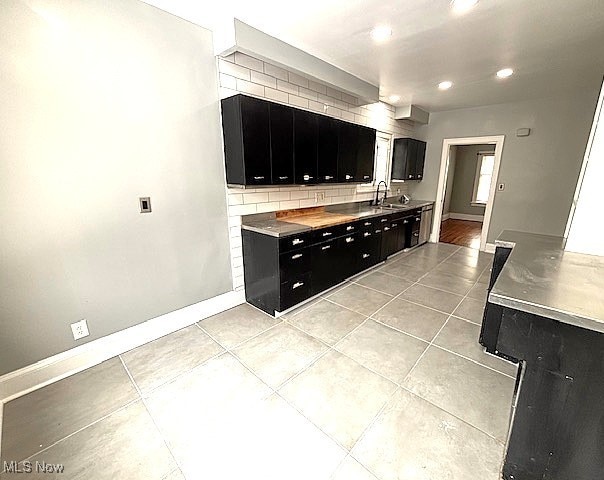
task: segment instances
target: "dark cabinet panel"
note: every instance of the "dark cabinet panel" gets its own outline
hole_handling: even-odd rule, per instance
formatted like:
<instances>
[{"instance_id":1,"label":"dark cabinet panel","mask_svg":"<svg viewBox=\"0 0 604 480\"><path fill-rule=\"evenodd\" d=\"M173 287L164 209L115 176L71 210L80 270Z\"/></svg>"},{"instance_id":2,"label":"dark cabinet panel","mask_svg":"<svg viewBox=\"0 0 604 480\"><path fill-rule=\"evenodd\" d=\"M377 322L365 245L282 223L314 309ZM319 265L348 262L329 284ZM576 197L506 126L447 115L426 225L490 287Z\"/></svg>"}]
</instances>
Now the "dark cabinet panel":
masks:
<instances>
[{"instance_id":1,"label":"dark cabinet panel","mask_svg":"<svg viewBox=\"0 0 604 480\"><path fill-rule=\"evenodd\" d=\"M328 241L312 246L312 295L317 294L339 283L339 276L336 269L338 262L338 244L336 239Z\"/></svg>"},{"instance_id":2,"label":"dark cabinet panel","mask_svg":"<svg viewBox=\"0 0 604 480\"><path fill-rule=\"evenodd\" d=\"M381 238L379 235L374 233L373 229L371 230L364 231L359 234L359 246L358 255L359 266L358 270L361 271L371 267L380 262Z\"/></svg>"},{"instance_id":3,"label":"dark cabinet panel","mask_svg":"<svg viewBox=\"0 0 604 480\"><path fill-rule=\"evenodd\" d=\"M339 257L336 268L336 275L338 279L338 282L343 280L353 275L358 272L358 264L359 238L357 233L354 233L338 238L338 255Z\"/></svg>"},{"instance_id":4,"label":"dark cabinet panel","mask_svg":"<svg viewBox=\"0 0 604 480\"><path fill-rule=\"evenodd\" d=\"M376 134L375 130L362 126L357 126L358 135L357 154L355 174L355 180L359 182L366 183L373 181L374 168L375 150Z\"/></svg>"},{"instance_id":5,"label":"dark cabinet panel","mask_svg":"<svg viewBox=\"0 0 604 480\"><path fill-rule=\"evenodd\" d=\"M423 172L425 156L426 143L421 141L410 138L399 138L394 141L393 159L391 172L393 180L421 180L423 177Z\"/></svg>"},{"instance_id":6,"label":"dark cabinet panel","mask_svg":"<svg viewBox=\"0 0 604 480\"><path fill-rule=\"evenodd\" d=\"M300 184L308 184L317 183L317 165L318 143L318 122L317 115L312 113L300 110L294 110L294 173L295 183Z\"/></svg>"},{"instance_id":7,"label":"dark cabinet panel","mask_svg":"<svg viewBox=\"0 0 604 480\"><path fill-rule=\"evenodd\" d=\"M286 253L282 253L279 257L279 263L281 280L282 282L286 281L295 280L299 276L310 271L311 269L311 248L301 248L303 249L294 250Z\"/></svg>"},{"instance_id":8,"label":"dark cabinet panel","mask_svg":"<svg viewBox=\"0 0 604 480\"><path fill-rule=\"evenodd\" d=\"M337 173L338 159L338 121L330 117L322 116L318 116L318 156L317 169L318 183L333 183L338 181Z\"/></svg>"},{"instance_id":9,"label":"dark cabinet panel","mask_svg":"<svg viewBox=\"0 0 604 480\"><path fill-rule=\"evenodd\" d=\"M414 173L417 180L421 180L423 177L423 173L425 161L426 142L421 141L417 141L417 151L416 158L415 169Z\"/></svg>"},{"instance_id":10,"label":"dark cabinet panel","mask_svg":"<svg viewBox=\"0 0 604 480\"><path fill-rule=\"evenodd\" d=\"M337 163L338 171L338 182L354 182L357 168L357 156L358 134L358 127L355 125L340 121L338 124L339 135L338 136L338 159Z\"/></svg>"},{"instance_id":11,"label":"dark cabinet panel","mask_svg":"<svg viewBox=\"0 0 604 480\"><path fill-rule=\"evenodd\" d=\"M295 278L280 285L280 304L279 311L283 311L303 301L311 296L311 273L306 273Z\"/></svg>"},{"instance_id":12,"label":"dark cabinet panel","mask_svg":"<svg viewBox=\"0 0 604 480\"><path fill-rule=\"evenodd\" d=\"M268 102L245 96L235 96L222 100L222 113L225 149L227 183L233 184L256 185L271 184L269 128L269 107Z\"/></svg>"},{"instance_id":13,"label":"dark cabinet panel","mask_svg":"<svg viewBox=\"0 0 604 480\"><path fill-rule=\"evenodd\" d=\"M280 104L269 103L270 119L270 135L272 184L292 184L294 181L294 165L293 156L294 152L293 133L293 112L291 108Z\"/></svg>"}]
</instances>

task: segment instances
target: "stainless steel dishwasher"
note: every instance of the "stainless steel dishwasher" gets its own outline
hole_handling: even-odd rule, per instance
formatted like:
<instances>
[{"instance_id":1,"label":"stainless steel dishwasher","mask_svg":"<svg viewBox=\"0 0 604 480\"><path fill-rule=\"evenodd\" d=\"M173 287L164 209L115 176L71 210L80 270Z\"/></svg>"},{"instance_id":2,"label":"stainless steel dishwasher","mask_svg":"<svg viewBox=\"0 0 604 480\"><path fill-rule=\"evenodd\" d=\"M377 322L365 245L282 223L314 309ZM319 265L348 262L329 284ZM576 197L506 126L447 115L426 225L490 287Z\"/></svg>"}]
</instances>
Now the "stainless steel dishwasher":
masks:
<instances>
[{"instance_id":1,"label":"stainless steel dishwasher","mask_svg":"<svg viewBox=\"0 0 604 480\"><path fill-rule=\"evenodd\" d=\"M426 243L429 239L431 231L433 215L433 205L430 205L422 207L419 240L418 245Z\"/></svg>"}]
</instances>

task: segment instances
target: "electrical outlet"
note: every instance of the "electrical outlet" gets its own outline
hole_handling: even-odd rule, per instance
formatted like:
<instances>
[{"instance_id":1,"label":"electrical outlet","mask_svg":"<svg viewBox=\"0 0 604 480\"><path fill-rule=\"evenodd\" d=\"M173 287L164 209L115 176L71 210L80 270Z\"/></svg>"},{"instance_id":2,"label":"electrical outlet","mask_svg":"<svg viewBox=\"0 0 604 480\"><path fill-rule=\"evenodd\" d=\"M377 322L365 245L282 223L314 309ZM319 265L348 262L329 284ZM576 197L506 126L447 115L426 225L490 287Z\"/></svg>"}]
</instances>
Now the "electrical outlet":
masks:
<instances>
[{"instance_id":1,"label":"electrical outlet","mask_svg":"<svg viewBox=\"0 0 604 480\"><path fill-rule=\"evenodd\" d=\"M397 188L397 194L400 194L401 193L401 189L399 188Z\"/></svg>"},{"instance_id":2,"label":"electrical outlet","mask_svg":"<svg viewBox=\"0 0 604 480\"><path fill-rule=\"evenodd\" d=\"M315 203L317 203L325 200L325 192L315 192Z\"/></svg>"},{"instance_id":3,"label":"electrical outlet","mask_svg":"<svg viewBox=\"0 0 604 480\"><path fill-rule=\"evenodd\" d=\"M499 191L503 191L505 188L505 183L501 183L499 184L498 185L498 189Z\"/></svg>"},{"instance_id":4,"label":"electrical outlet","mask_svg":"<svg viewBox=\"0 0 604 480\"><path fill-rule=\"evenodd\" d=\"M86 319L83 319L75 323L71 324L71 327L74 339L75 340L88 336L89 332Z\"/></svg>"}]
</instances>

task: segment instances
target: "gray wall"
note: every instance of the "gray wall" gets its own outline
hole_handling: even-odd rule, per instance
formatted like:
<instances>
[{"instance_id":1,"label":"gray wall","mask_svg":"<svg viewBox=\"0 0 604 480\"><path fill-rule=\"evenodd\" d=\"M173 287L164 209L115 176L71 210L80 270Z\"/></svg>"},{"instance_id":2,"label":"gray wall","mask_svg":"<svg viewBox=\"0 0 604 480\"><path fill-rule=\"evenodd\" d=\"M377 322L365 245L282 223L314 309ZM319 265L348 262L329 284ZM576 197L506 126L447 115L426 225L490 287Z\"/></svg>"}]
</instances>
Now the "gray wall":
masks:
<instances>
[{"instance_id":1,"label":"gray wall","mask_svg":"<svg viewBox=\"0 0 604 480\"><path fill-rule=\"evenodd\" d=\"M483 144L481 145L466 145L457 147L456 158L456 163L454 175L454 180L451 192L451 197L450 212L474 215L484 215L485 210L484 206L471 206L477 165L478 163L478 152L485 151L494 151L494 145Z\"/></svg>"},{"instance_id":2,"label":"gray wall","mask_svg":"<svg viewBox=\"0 0 604 480\"><path fill-rule=\"evenodd\" d=\"M503 229L511 229L544 234L563 235L583 157L596 104L599 85L595 85L593 90L577 92L562 96L474 108L431 113L429 124L418 128L418 138L428 141L424 179L413 188L413 198L435 200L438 180L443 139L489 135L506 135L498 181L506 184L505 190L496 193L487 241L492 242ZM530 137L515 137L516 128L528 127L532 129Z\"/></svg>"},{"instance_id":3,"label":"gray wall","mask_svg":"<svg viewBox=\"0 0 604 480\"><path fill-rule=\"evenodd\" d=\"M84 318L88 319L92 340L231 290L231 284L225 186L215 66L210 32L135 0L37 1L32 8L24 1L3 0L0 5L0 55L0 248L0 375L82 343L73 341L69 324ZM138 196L151 196L153 214L139 214Z\"/></svg>"}]
</instances>

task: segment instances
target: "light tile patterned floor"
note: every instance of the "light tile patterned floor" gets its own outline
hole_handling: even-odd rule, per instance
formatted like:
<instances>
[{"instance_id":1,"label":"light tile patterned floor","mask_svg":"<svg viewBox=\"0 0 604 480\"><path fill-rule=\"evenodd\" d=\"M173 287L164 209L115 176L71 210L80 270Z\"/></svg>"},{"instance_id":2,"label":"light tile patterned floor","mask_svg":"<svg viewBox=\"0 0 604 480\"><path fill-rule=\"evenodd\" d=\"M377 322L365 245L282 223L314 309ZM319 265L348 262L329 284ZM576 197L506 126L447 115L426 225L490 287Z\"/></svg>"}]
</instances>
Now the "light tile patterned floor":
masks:
<instances>
[{"instance_id":1,"label":"light tile patterned floor","mask_svg":"<svg viewBox=\"0 0 604 480\"><path fill-rule=\"evenodd\" d=\"M393 480L398 479L498 480L509 419L517 367L483 352L477 342L492 256L465 248L444 244L430 244L402 254L276 320L246 304L232 309L20 398L5 405L2 441L2 460L64 463L65 473L45 478L178 480L209 479ZM17 478L40 477L20 473Z\"/></svg>"}]
</instances>

